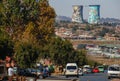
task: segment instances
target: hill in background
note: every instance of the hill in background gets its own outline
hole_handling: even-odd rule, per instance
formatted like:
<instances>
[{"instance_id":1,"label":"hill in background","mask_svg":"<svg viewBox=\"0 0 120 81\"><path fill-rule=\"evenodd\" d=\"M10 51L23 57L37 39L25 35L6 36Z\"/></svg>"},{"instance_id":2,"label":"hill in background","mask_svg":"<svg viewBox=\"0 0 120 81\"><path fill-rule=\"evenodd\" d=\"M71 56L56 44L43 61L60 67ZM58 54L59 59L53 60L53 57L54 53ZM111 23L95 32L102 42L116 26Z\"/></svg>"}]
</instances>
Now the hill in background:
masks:
<instances>
[{"instance_id":1,"label":"hill in background","mask_svg":"<svg viewBox=\"0 0 120 81\"><path fill-rule=\"evenodd\" d=\"M110 18L101 18L99 22L100 23L115 23L120 24L120 19ZM64 16L57 16L56 18L56 22L62 21L66 21L71 22L72 20L72 18ZM87 21L86 18L85 20Z\"/></svg>"}]
</instances>

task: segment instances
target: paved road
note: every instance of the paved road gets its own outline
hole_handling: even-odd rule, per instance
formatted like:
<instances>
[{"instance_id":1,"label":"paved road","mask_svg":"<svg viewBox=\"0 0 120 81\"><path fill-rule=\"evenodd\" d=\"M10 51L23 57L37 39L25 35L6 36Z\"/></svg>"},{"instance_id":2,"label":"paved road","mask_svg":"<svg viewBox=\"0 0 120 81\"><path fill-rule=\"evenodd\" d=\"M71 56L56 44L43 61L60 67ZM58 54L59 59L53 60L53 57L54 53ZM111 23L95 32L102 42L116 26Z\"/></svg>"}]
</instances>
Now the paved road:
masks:
<instances>
[{"instance_id":1,"label":"paved road","mask_svg":"<svg viewBox=\"0 0 120 81\"><path fill-rule=\"evenodd\" d=\"M93 74L87 74L83 76L80 76L80 81L111 81L106 77L108 76L104 73L95 73Z\"/></svg>"},{"instance_id":2,"label":"paved road","mask_svg":"<svg viewBox=\"0 0 120 81\"><path fill-rule=\"evenodd\" d=\"M80 78L75 77L71 77L67 78L64 76L52 76L45 79L39 79L36 81L74 81L76 79L78 81L120 81L120 79L108 79L106 73L92 73L88 74L83 74L85 75L78 77Z\"/></svg>"}]
</instances>

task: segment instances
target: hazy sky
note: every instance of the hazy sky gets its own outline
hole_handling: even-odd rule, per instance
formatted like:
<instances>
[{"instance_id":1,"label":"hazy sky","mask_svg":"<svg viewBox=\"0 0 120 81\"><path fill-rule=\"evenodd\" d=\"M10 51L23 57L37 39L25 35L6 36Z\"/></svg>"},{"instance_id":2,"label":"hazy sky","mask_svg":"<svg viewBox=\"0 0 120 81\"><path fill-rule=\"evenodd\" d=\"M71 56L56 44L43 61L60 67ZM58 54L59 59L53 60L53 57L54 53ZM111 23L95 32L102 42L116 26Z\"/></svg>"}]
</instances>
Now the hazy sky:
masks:
<instances>
[{"instance_id":1,"label":"hazy sky","mask_svg":"<svg viewBox=\"0 0 120 81\"><path fill-rule=\"evenodd\" d=\"M72 5L83 5L84 8L83 9L84 19L87 19L88 17L88 12L89 10L88 5L98 5L102 6L100 8L100 17L104 17L104 18L108 17L111 18L115 18L120 19L120 0L49 0L50 5L55 9L57 15L65 16L70 17L72 17L73 9L72 10Z\"/></svg>"}]
</instances>

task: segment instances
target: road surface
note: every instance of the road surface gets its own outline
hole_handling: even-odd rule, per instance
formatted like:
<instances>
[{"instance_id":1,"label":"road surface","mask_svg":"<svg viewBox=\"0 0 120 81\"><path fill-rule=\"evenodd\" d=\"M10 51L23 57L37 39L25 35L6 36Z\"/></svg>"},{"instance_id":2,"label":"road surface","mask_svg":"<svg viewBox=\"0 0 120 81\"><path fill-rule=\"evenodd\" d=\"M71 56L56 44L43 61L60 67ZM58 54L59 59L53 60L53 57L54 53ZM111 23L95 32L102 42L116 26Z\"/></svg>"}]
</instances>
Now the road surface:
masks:
<instances>
[{"instance_id":1,"label":"road surface","mask_svg":"<svg viewBox=\"0 0 120 81\"><path fill-rule=\"evenodd\" d=\"M67 77L60 75L55 75L57 76L53 75L55 76L48 77L45 79L37 79L37 81L76 81L74 80L79 81L120 81L120 79L109 79L107 78L107 74L105 73L91 73L89 74L84 74L83 76L79 76L79 78L75 77L71 77L65 78Z\"/></svg>"}]
</instances>

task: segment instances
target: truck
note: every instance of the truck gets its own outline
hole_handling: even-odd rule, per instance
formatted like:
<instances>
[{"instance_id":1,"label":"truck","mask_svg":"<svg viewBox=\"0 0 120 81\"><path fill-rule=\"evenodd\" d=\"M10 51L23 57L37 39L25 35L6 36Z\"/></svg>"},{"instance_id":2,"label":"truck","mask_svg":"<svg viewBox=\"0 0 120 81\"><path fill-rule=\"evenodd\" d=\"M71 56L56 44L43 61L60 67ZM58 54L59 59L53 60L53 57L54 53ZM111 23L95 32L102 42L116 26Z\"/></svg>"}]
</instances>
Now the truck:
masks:
<instances>
[{"instance_id":1,"label":"truck","mask_svg":"<svg viewBox=\"0 0 120 81\"><path fill-rule=\"evenodd\" d=\"M5 61L0 61L0 81L2 81L6 79L7 75L7 70L5 65Z\"/></svg>"}]
</instances>

